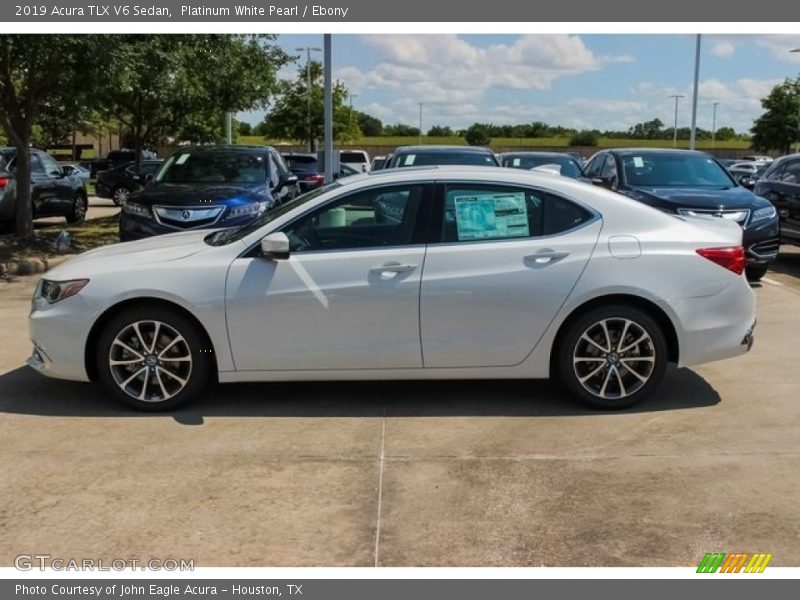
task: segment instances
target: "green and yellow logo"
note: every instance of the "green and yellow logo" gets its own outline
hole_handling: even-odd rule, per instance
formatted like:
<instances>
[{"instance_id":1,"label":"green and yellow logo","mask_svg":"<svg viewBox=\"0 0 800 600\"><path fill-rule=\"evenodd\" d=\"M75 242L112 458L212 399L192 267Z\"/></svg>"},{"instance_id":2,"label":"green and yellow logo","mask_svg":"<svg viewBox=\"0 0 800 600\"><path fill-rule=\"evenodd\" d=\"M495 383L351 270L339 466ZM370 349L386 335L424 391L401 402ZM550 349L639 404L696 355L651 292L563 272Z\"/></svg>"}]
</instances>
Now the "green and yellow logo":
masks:
<instances>
[{"instance_id":1,"label":"green and yellow logo","mask_svg":"<svg viewBox=\"0 0 800 600\"><path fill-rule=\"evenodd\" d=\"M729 554L719 552L715 553L706 553L704 557L699 564L696 573L763 573L770 562L773 556L772 554L760 553L733 553Z\"/></svg>"}]
</instances>

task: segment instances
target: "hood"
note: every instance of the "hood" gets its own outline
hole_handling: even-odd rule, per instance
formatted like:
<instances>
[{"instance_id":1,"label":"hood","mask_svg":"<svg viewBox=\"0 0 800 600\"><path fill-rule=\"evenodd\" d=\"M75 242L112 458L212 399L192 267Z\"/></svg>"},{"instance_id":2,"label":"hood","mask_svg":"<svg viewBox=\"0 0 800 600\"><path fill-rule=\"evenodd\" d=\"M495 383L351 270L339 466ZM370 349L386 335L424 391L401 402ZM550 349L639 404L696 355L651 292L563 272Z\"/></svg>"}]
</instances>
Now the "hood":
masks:
<instances>
[{"instance_id":1,"label":"hood","mask_svg":"<svg viewBox=\"0 0 800 600\"><path fill-rule=\"evenodd\" d=\"M136 241L113 244L85 252L48 271L44 277L59 280L63 280L88 276L86 267L90 266L93 273L99 270L119 270L121 264L128 266L142 264L152 264L172 261L188 257L209 248L202 239L213 230L202 230L156 236Z\"/></svg>"},{"instance_id":2,"label":"hood","mask_svg":"<svg viewBox=\"0 0 800 600\"><path fill-rule=\"evenodd\" d=\"M237 185L231 184L190 184L150 183L143 189L130 195L131 201L150 206L156 205L167 206L201 206L218 204L243 203L258 201L263 202L272 198L266 183Z\"/></svg>"},{"instance_id":3,"label":"hood","mask_svg":"<svg viewBox=\"0 0 800 600\"><path fill-rule=\"evenodd\" d=\"M626 195L657 208L664 208L675 210L680 207L706 209L750 208L759 207L763 202L750 191L742 187L717 188L659 187L637 187L629 186Z\"/></svg>"}]
</instances>

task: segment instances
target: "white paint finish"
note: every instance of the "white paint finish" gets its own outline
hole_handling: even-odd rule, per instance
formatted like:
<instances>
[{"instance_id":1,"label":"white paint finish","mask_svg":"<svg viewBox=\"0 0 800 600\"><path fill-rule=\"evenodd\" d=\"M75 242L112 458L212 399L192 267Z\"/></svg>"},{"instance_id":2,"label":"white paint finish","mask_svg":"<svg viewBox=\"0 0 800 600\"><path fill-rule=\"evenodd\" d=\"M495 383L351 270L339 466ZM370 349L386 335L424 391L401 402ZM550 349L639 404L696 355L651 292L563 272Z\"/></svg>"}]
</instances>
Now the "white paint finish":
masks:
<instances>
[{"instance_id":1,"label":"white paint finish","mask_svg":"<svg viewBox=\"0 0 800 600\"><path fill-rule=\"evenodd\" d=\"M619 235L609 237L608 242L609 251L614 258L621 259L629 259L641 257L641 247L639 241L635 236L629 235Z\"/></svg>"}]
</instances>

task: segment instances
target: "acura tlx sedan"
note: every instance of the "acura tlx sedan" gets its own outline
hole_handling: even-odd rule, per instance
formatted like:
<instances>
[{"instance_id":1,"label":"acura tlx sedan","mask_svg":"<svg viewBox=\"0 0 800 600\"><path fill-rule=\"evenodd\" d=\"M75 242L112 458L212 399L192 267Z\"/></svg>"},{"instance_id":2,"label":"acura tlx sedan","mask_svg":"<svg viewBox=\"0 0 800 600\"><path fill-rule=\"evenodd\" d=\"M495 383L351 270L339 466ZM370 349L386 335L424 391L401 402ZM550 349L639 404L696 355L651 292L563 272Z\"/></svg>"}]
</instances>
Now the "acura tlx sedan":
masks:
<instances>
[{"instance_id":1,"label":"acura tlx sedan","mask_svg":"<svg viewBox=\"0 0 800 600\"><path fill-rule=\"evenodd\" d=\"M533 379L557 376L572 395L593 406L608 409L628 407L648 397L658 387L668 362L688 366L739 355L752 346L756 300L742 273L745 263L740 226L728 220L667 214L621 195L553 174L489 167L422 167L358 175L309 192L236 229L179 233L92 250L48 272L36 288L29 322L34 351L27 364L48 376L79 381L100 380L114 396L141 410L168 410L198 394L209 382L495 378Z\"/></svg>"}]
</instances>

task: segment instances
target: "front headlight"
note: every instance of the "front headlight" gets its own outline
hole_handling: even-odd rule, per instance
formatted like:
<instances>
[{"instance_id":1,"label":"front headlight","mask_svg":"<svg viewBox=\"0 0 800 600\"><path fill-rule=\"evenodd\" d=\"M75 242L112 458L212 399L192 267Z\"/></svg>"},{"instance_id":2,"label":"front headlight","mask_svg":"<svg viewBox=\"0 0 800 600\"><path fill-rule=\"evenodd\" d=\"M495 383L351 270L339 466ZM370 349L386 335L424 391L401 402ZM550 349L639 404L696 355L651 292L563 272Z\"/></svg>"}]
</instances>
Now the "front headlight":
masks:
<instances>
[{"instance_id":1,"label":"front headlight","mask_svg":"<svg viewBox=\"0 0 800 600\"><path fill-rule=\"evenodd\" d=\"M266 203L258 202L251 203L232 207L229 211L225 219L239 218L245 216L249 216L256 217L263 213L266 208Z\"/></svg>"},{"instance_id":2,"label":"front headlight","mask_svg":"<svg viewBox=\"0 0 800 600\"><path fill-rule=\"evenodd\" d=\"M770 206L755 210L752 214L751 222L754 222L774 218L776 214L776 210L774 206Z\"/></svg>"},{"instance_id":3,"label":"front headlight","mask_svg":"<svg viewBox=\"0 0 800 600\"><path fill-rule=\"evenodd\" d=\"M57 281L42 279L40 284L37 289L41 297L53 304L76 294L89 283L89 279L80 279L61 281Z\"/></svg>"},{"instance_id":4,"label":"front headlight","mask_svg":"<svg viewBox=\"0 0 800 600\"><path fill-rule=\"evenodd\" d=\"M149 207L144 205L133 202L128 201L122 204L122 210L128 214L150 218L152 217L152 215Z\"/></svg>"}]
</instances>

